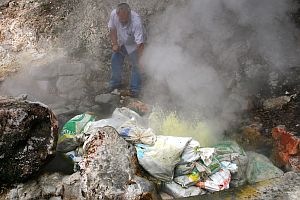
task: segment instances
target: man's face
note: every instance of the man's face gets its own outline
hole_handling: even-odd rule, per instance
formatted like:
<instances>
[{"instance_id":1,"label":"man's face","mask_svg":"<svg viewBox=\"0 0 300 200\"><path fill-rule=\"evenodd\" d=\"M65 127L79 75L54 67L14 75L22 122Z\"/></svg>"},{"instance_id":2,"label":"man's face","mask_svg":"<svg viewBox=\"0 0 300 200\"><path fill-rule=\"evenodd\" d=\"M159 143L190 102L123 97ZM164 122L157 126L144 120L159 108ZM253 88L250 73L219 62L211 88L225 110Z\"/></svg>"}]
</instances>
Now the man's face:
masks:
<instances>
[{"instance_id":1,"label":"man's face","mask_svg":"<svg viewBox=\"0 0 300 200\"><path fill-rule=\"evenodd\" d=\"M127 11L121 10L117 13L117 14L119 18L119 20L122 25L126 25L129 21L129 13Z\"/></svg>"}]
</instances>

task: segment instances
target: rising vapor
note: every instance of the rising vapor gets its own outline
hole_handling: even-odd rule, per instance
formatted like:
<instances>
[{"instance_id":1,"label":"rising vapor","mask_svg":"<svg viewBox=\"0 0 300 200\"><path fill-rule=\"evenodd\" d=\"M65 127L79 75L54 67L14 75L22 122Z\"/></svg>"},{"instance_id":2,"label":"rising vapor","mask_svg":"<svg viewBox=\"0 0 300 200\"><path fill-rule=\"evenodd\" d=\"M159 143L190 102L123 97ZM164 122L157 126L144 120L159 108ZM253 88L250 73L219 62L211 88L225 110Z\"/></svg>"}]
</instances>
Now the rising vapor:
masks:
<instances>
[{"instance_id":1,"label":"rising vapor","mask_svg":"<svg viewBox=\"0 0 300 200\"><path fill-rule=\"evenodd\" d=\"M160 15L153 18L149 28L150 32L148 44L143 57L146 73L152 78L145 90L145 97L161 104L168 104L171 100L180 110L190 114L196 110L199 118L210 123L212 129L216 132L222 132L234 121L239 113L247 108L247 97L256 94L261 87L268 83L271 72L283 72L288 68L299 64L299 50L296 36L299 32L292 23L288 15L295 6L292 1L272 0L190 0L186 1L176 1Z\"/></svg>"}]
</instances>

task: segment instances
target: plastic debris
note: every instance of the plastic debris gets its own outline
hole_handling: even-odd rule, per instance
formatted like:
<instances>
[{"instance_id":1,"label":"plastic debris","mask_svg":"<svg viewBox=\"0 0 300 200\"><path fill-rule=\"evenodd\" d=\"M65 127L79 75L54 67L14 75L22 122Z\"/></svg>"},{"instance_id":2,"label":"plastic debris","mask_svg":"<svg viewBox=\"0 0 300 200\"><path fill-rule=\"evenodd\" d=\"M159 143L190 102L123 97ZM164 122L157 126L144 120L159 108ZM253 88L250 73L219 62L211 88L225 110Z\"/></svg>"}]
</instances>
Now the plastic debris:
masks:
<instances>
[{"instance_id":1,"label":"plastic debris","mask_svg":"<svg viewBox=\"0 0 300 200\"><path fill-rule=\"evenodd\" d=\"M181 187L180 185L174 182L169 182L171 183L163 183L162 186L162 191L174 197L175 198L189 197L192 196L202 195L206 193L205 191L198 187L193 186L186 188Z\"/></svg>"},{"instance_id":2,"label":"plastic debris","mask_svg":"<svg viewBox=\"0 0 300 200\"><path fill-rule=\"evenodd\" d=\"M90 122L95 120L95 115L91 113L83 113L85 114L77 115L68 121L63 127L58 140L57 151L64 152L68 152L73 150L80 146L80 136L79 136L84 129L86 125Z\"/></svg>"},{"instance_id":3,"label":"plastic debris","mask_svg":"<svg viewBox=\"0 0 300 200\"><path fill-rule=\"evenodd\" d=\"M178 183L180 185L185 188L186 188L190 186L196 185L200 180L200 174L196 168L195 167L191 174L183 175L184 176L179 176L174 178L174 182Z\"/></svg>"},{"instance_id":4,"label":"plastic debris","mask_svg":"<svg viewBox=\"0 0 300 200\"><path fill-rule=\"evenodd\" d=\"M191 140L188 144L186 148L184 150L181 157L181 163L189 163L200 159L201 155L199 151L200 149L200 144L199 142L195 140Z\"/></svg>"},{"instance_id":5,"label":"plastic debris","mask_svg":"<svg viewBox=\"0 0 300 200\"><path fill-rule=\"evenodd\" d=\"M161 187L162 191L176 198L186 197L205 194L207 191L212 192L224 190L232 186L239 186L245 183L247 179L246 177L247 163L250 170L251 168L250 176L257 176L260 181L261 175L253 175L253 173L259 171L255 169L256 164L248 164L248 159L247 155L244 151L236 142L228 141L223 142L210 148L201 148L199 142L189 137L184 137L166 136L160 135L156 136L151 128L147 128L145 120L137 113L127 108L117 108L113 113L111 118L94 121L87 121L77 135L76 139L80 138L82 145L84 141L83 149L91 149L89 157L97 156L93 150L94 146L102 147L101 138L94 140L99 133L100 128L110 126L116 129L118 134L128 142L133 143L137 153L138 163L157 181L161 182ZM66 153L74 163L74 170L83 169L87 166L82 164L82 155L76 150ZM128 187L129 194L133 191L140 191L139 184L135 184Z\"/></svg>"},{"instance_id":6,"label":"plastic debris","mask_svg":"<svg viewBox=\"0 0 300 200\"><path fill-rule=\"evenodd\" d=\"M80 170L79 164L82 160L82 155L83 155L81 146L80 148L78 148L75 150L68 152L64 154L67 158L73 162L73 171L75 172Z\"/></svg>"},{"instance_id":7,"label":"plastic debris","mask_svg":"<svg viewBox=\"0 0 300 200\"><path fill-rule=\"evenodd\" d=\"M129 109L130 108L123 107L121 108L116 108L113 113L111 118L112 118L117 121L121 122L121 124L119 126L123 124L126 121L130 119L132 119L136 121L138 125L144 126L146 125L145 121L139 114L134 111ZM119 127L114 127L117 128Z\"/></svg>"},{"instance_id":8,"label":"plastic debris","mask_svg":"<svg viewBox=\"0 0 300 200\"><path fill-rule=\"evenodd\" d=\"M176 166L174 174L174 177L176 177L189 174L192 173L192 172L196 165L196 162L194 162L190 163L180 164Z\"/></svg>"},{"instance_id":9,"label":"plastic debris","mask_svg":"<svg viewBox=\"0 0 300 200\"><path fill-rule=\"evenodd\" d=\"M209 176L209 178L204 182L199 182L195 185L201 188L205 189L212 192L224 190L229 188L229 184L231 179L231 175L229 170L225 169L221 169L221 170L214 174Z\"/></svg>"},{"instance_id":10,"label":"plastic debris","mask_svg":"<svg viewBox=\"0 0 300 200\"><path fill-rule=\"evenodd\" d=\"M248 152L249 160L249 161L247 169L247 179L249 183L253 183L278 177L282 176L284 174L282 170L273 165L269 159L263 155L253 152Z\"/></svg>"},{"instance_id":11,"label":"plastic debris","mask_svg":"<svg viewBox=\"0 0 300 200\"><path fill-rule=\"evenodd\" d=\"M207 166L200 161L196 163L196 166L199 172L202 172L199 170L202 170L203 172L203 168L208 175L213 174L217 172L221 169L221 165L219 161L215 158L213 156L211 163L208 165Z\"/></svg>"},{"instance_id":12,"label":"plastic debris","mask_svg":"<svg viewBox=\"0 0 300 200\"><path fill-rule=\"evenodd\" d=\"M101 128L105 126L110 126L116 129L117 129L128 120L135 120L137 123L138 124L143 126L145 123L144 121L139 114L125 107L121 107L123 108L116 108L113 113L111 117L112 118L102 119L97 121L91 122L87 124L85 130L83 131L87 133L90 131L97 128Z\"/></svg>"},{"instance_id":13,"label":"plastic debris","mask_svg":"<svg viewBox=\"0 0 300 200\"><path fill-rule=\"evenodd\" d=\"M156 135L154 134L152 129L148 128L143 128L138 126L135 120L130 120L128 121L127 121L121 126L117 130L120 135L127 141L131 142L135 144L145 144L152 145L155 143L156 139Z\"/></svg>"},{"instance_id":14,"label":"plastic debris","mask_svg":"<svg viewBox=\"0 0 300 200\"><path fill-rule=\"evenodd\" d=\"M185 137L161 136L157 136L157 140L153 146L141 144L137 144L136 147L138 160L140 165L153 176L158 179L164 181L170 181L173 179L174 171L175 166L180 162L180 157L183 151L189 142L193 138Z\"/></svg>"},{"instance_id":15,"label":"plastic debris","mask_svg":"<svg viewBox=\"0 0 300 200\"><path fill-rule=\"evenodd\" d=\"M200 156L203 162L206 166L210 165L212 163L212 159L215 152L215 148L200 148L199 150Z\"/></svg>"},{"instance_id":16,"label":"plastic debris","mask_svg":"<svg viewBox=\"0 0 300 200\"><path fill-rule=\"evenodd\" d=\"M238 168L237 172L232 174L230 185L233 187L238 187L245 184L247 181L246 175L248 160L247 154L246 153L236 142L232 141L223 141L223 142L216 145L214 147L216 150L216 154L215 158L221 162L225 161L236 164Z\"/></svg>"},{"instance_id":17,"label":"plastic debris","mask_svg":"<svg viewBox=\"0 0 300 200\"><path fill-rule=\"evenodd\" d=\"M238 166L234 163L232 163L227 161L223 161L221 162L222 168L228 169L231 173L236 173L238 170Z\"/></svg>"}]
</instances>

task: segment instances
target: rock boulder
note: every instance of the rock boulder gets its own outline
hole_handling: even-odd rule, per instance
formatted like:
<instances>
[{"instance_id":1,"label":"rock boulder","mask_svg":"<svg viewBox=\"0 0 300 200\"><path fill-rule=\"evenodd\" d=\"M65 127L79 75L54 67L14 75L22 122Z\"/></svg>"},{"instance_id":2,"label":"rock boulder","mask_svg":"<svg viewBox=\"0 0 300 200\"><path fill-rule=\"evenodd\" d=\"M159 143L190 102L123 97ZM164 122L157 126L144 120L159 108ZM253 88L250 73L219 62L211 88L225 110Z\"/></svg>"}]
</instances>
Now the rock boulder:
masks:
<instances>
[{"instance_id":1,"label":"rock boulder","mask_svg":"<svg viewBox=\"0 0 300 200\"><path fill-rule=\"evenodd\" d=\"M48 107L38 102L31 102L20 99L6 98L1 97L0 100L0 183L12 183L22 181L28 178L39 170L42 165L44 165L55 152L58 135L58 125L56 117Z\"/></svg>"}]
</instances>

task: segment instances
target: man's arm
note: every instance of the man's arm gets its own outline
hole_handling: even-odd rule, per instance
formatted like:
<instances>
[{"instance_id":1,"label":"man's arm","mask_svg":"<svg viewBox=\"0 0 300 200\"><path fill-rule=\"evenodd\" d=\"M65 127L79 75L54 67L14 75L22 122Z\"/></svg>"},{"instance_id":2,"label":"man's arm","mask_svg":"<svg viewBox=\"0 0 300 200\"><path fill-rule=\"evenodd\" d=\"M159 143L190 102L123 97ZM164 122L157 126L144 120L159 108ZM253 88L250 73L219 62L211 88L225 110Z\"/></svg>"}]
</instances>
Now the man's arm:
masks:
<instances>
[{"instance_id":1,"label":"man's arm","mask_svg":"<svg viewBox=\"0 0 300 200\"><path fill-rule=\"evenodd\" d=\"M112 49L114 52L119 51L119 47L118 43L117 32L116 28L111 28L110 31L111 40L112 44Z\"/></svg>"},{"instance_id":2,"label":"man's arm","mask_svg":"<svg viewBox=\"0 0 300 200\"><path fill-rule=\"evenodd\" d=\"M115 52L119 50L118 39L117 34L117 30L115 24L116 10L113 10L111 13L110 18L108 23L108 27L110 31L110 35L112 44L112 50Z\"/></svg>"}]
</instances>

